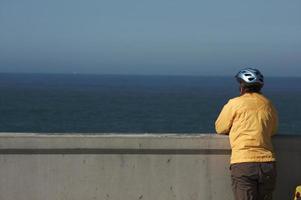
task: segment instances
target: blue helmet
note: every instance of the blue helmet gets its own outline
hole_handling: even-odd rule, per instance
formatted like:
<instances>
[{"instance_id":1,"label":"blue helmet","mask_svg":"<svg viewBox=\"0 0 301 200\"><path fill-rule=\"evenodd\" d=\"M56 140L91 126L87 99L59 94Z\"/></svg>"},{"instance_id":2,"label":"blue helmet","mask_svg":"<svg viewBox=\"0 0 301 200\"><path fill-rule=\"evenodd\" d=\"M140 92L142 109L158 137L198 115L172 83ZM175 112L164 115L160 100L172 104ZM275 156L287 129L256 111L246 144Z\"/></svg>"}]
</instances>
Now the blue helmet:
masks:
<instances>
[{"instance_id":1,"label":"blue helmet","mask_svg":"<svg viewBox=\"0 0 301 200\"><path fill-rule=\"evenodd\" d=\"M237 80L237 81L241 82L242 81L248 85L258 84L262 86L264 85L264 77L259 70L251 68L247 68L240 70L235 77Z\"/></svg>"}]
</instances>

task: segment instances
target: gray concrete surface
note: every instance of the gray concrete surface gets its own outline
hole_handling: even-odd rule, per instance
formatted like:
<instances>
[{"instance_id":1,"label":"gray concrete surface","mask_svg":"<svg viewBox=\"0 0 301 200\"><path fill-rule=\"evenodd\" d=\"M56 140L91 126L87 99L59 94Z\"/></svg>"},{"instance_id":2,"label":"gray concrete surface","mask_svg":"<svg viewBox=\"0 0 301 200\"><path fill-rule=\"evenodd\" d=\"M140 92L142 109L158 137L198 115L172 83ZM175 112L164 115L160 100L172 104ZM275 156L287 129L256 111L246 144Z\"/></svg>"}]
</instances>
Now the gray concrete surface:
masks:
<instances>
[{"instance_id":1,"label":"gray concrete surface","mask_svg":"<svg viewBox=\"0 0 301 200\"><path fill-rule=\"evenodd\" d=\"M10 133L0 133L0 200L117 200L133 200L137 199L156 200L233 200L229 172L230 151L228 137L211 134L179 135L166 134L154 135L149 134L127 135L108 134L104 135L45 135ZM293 136L277 136L273 140L276 149L278 161L278 180L275 200L286 200L291 199L295 186L301 183L301 137Z\"/></svg>"}]
</instances>

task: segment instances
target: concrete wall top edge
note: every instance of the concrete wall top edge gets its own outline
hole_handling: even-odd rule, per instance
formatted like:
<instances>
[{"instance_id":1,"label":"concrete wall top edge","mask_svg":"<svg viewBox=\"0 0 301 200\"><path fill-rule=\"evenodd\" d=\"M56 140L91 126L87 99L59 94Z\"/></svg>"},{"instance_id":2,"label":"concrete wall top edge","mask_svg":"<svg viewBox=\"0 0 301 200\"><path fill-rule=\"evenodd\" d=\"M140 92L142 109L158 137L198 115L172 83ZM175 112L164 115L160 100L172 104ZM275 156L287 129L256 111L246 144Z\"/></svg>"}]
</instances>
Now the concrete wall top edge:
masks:
<instances>
[{"instance_id":1,"label":"concrete wall top edge","mask_svg":"<svg viewBox=\"0 0 301 200\"><path fill-rule=\"evenodd\" d=\"M7 138L11 137L13 138L17 137L19 138L23 137L30 138L133 138L131 137L140 138L166 138L164 137L173 138L228 138L228 136L226 135L221 135L214 133L154 133L135 133L131 134L125 133L48 133L27 133L7 132L0 132L0 138ZM291 135L278 134L272 138L278 140L278 138L284 139L301 138L301 134L299 135Z\"/></svg>"},{"instance_id":2,"label":"concrete wall top edge","mask_svg":"<svg viewBox=\"0 0 301 200\"><path fill-rule=\"evenodd\" d=\"M0 149L73 149L229 149L229 140L227 136L221 136L213 134L198 134L193 135L181 134L133 134L129 135L117 134L93 135L45 135L35 134L13 133L2 133L0 136Z\"/></svg>"},{"instance_id":3,"label":"concrete wall top edge","mask_svg":"<svg viewBox=\"0 0 301 200\"><path fill-rule=\"evenodd\" d=\"M34 137L38 138L41 137L41 138L45 137L52 138L56 137L65 138L63 137L71 138L69 137L76 138L83 138L81 137L90 138L109 138L107 137L116 138L126 138L130 137L141 138L148 138L146 137L155 138L167 137L178 138L187 138L218 137L228 137L224 135L218 135L214 133L154 133L135 133L131 134L125 133L48 133L24 133L4 132L0 132L0 138L11 137Z\"/></svg>"},{"instance_id":4,"label":"concrete wall top edge","mask_svg":"<svg viewBox=\"0 0 301 200\"><path fill-rule=\"evenodd\" d=\"M97 149L136 150L150 149L165 150L230 150L229 137L224 135L210 134L141 134L104 134L98 135L60 134L52 135L20 133L0 133L0 150L11 149ZM284 136L280 135L273 138L273 142L276 150L276 152L301 151L301 136Z\"/></svg>"}]
</instances>

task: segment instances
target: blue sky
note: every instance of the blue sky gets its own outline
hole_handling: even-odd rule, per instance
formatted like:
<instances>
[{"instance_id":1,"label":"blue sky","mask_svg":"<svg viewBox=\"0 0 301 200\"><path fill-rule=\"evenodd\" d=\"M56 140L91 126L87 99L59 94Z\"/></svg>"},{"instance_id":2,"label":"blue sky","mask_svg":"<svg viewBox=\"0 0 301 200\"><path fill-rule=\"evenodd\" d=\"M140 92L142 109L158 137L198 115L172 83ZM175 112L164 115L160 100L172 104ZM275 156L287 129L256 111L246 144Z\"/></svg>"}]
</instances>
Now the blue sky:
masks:
<instances>
[{"instance_id":1,"label":"blue sky","mask_svg":"<svg viewBox=\"0 0 301 200\"><path fill-rule=\"evenodd\" d=\"M35 0L0 0L0 72L70 73L125 74L216 75L233 75L239 69L243 67L257 67L265 74L272 76L301 76L301 0L282 1L272 0L233 1L199 0L147 0Z\"/></svg>"}]
</instances>

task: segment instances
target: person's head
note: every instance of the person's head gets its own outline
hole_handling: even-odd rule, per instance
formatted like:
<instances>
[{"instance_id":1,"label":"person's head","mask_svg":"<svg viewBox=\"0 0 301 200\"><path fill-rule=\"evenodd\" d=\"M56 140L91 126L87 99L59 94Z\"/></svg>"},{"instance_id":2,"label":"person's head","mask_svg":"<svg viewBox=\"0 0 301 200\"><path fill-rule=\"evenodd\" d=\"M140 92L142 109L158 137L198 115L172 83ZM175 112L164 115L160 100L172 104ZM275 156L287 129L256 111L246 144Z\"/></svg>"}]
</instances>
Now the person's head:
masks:
<instances>
[{"instance_id":1,"label":"person's head","mask_svg":"<svg viewBox=\"0 0 301 200\"><path fill-rule=\"evenodd\" d=\"M261 90L264 84L264 77L259 70L251 68L247 68L240 70L236 75L235 77L238 82L239 82L240 86L240 92L241 94L248 93L254 93L252 92L260 93Z\"/></svg>"}]
</instances>

